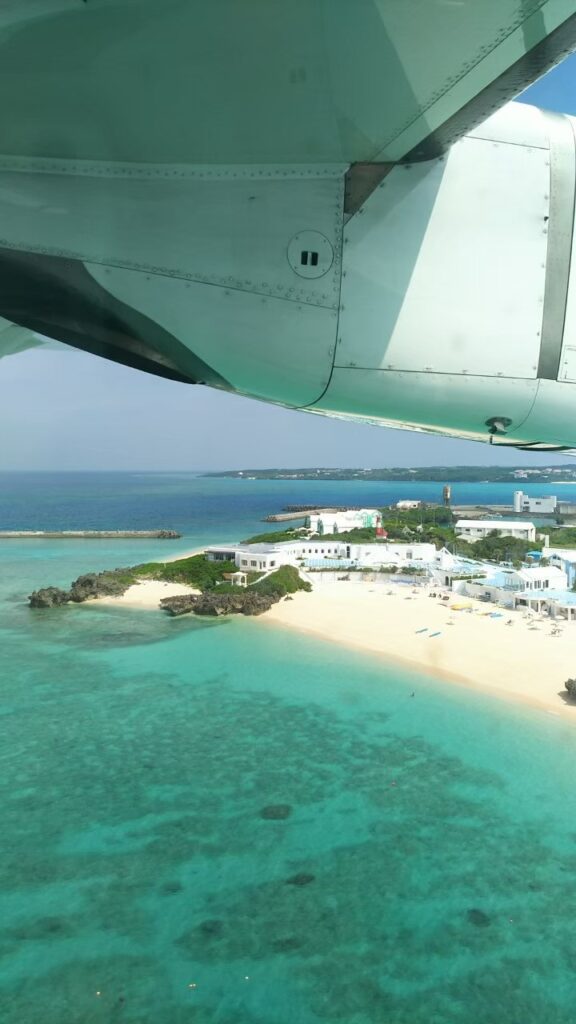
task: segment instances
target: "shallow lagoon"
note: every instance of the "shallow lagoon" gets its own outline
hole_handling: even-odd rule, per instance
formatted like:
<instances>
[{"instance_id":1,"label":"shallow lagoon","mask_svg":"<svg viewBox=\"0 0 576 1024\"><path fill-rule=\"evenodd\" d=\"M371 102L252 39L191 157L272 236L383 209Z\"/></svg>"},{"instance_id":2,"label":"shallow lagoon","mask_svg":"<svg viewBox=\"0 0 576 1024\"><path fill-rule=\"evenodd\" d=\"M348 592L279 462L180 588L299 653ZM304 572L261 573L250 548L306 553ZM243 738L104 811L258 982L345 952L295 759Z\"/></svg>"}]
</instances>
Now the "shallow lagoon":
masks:
<instances>
[{"instance_id":1,"label":"shallow lagoon","mask_svg":"<svg viewBox=\"0 0 576 1024\"><path fill-rule=\"evenodd\" d=\"M20 668L7 688L2 746L3 834L3 895L0 904L4 1021L13 1024L124 1021L315 1022L539 1021L573 1021L571 953L576 836L572 774L576 731L561 722L383 669L382 664L252 622L171 624L154 613L79 609L50 612L25 660L18 639L6 637L2 657Z\"/></svg>"},{"instance_id":2,"label":"shallow lagoon","mask_svg":"<svg viewBox=\"0 0 576 1024\"><path fill-rule=\"evenodd\" d=\"M0 641L3 728L0 734L2 825L0 923L2 1024L205 1024L311 1024L326 1021L348 1024L543 1024L572 1024L575 988L572 964L576 822L573 780L576 732L566 721L390 669L378 661L254 621L210 622L171 620L155 613L81 607L30 613L23 602L29 582L62 581L97 564L77 548L44 544L3 559ZM99 548L98 564L123 564L132 548Z\"/></svg>"}]
</instances>

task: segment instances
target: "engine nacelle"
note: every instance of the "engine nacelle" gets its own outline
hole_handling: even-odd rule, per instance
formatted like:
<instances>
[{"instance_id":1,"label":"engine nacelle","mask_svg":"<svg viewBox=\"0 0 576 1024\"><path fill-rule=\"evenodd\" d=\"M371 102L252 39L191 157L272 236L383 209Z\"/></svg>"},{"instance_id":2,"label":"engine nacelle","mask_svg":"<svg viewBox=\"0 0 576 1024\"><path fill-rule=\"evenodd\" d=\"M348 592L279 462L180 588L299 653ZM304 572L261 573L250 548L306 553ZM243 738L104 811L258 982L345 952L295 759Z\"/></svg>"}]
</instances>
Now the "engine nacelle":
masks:
<instances>
[{"instance_id":1,"label":"engine nacelle","mask_svg":"<svg viewBox=\"0 0 576 1024\"><path fill-rule=\"evenodd\" d=\"M514 102L453 146L447 156L431 162L395 167L346 226L344 234L342 292L336 357L329 388L318 404L324 410L387 421L389 425L445 432L471 438L565 445L576 443L576 285L572 255L574 218L575 161L574 120Z\"/></svg>"},{"instance_id":2,"label":"engine nacelle","mask_svg":"<svg viewBox=\"0 0 576 1024\"><path fill-rule=\"evenodd\" d=\"M437 160L379 168L370 195L350 210L349 189L360 169L340 164L304 166L206 166L135 164L0 157L0 315L10 322L142 369L325 414L502 443L576 445L576 286L572 259L576 158L573 120L520 104L508 105Z\"/></svg>"}]
</instances>

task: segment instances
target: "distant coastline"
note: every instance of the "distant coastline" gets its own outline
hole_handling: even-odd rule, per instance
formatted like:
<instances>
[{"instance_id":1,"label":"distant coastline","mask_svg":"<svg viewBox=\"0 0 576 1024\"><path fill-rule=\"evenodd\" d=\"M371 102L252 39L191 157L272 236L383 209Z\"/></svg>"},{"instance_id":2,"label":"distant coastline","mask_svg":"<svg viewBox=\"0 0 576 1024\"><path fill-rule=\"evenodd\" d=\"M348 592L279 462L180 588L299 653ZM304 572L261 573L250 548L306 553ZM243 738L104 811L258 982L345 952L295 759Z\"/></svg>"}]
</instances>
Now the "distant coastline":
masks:
<instances>
[{"instance_id":1,"label":"distant coastline","mask_svg":"<svg viewBox=\"0 0 576 1024\"><path fill-rule=\"evenodd\" d=\"M454 483L514 483L521 487L531 483L538 484L576 483L576 464L562 464L557 466L540 467L520 466L458 466L367 468L327 468L323 467L305 468L276 468L215 471L202 474L203 478L218 478L248 480L328 481L380 481L404 483L420 482Z\"/></svg>"}]
</instances>

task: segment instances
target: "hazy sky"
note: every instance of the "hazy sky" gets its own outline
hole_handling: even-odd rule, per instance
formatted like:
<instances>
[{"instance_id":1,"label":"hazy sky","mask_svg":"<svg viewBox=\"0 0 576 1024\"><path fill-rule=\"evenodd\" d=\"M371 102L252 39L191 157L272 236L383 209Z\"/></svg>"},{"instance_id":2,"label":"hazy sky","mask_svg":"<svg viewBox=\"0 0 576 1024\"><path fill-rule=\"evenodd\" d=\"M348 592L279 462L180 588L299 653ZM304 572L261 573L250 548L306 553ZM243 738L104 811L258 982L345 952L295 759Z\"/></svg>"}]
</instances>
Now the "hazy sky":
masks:
<instances>
[{"instance_id":1,"label":"hazy sky","mask_svg":"<svg viewBox=\"0 0 576 1024\"><path fill-rule=\"evenodd\" d=\"M286 410L204 388L173 383L64 348L60 350L38 349L0 360L0 469L189 469L288 466L352 466L369 467L401 465L526 463L533 465L567 461L565 456L530 456L514 451L496 450L486 445L356 424ZM525 93L523 99L545 108L576 114L576 54Z\"/></svg>"}]
</instances>

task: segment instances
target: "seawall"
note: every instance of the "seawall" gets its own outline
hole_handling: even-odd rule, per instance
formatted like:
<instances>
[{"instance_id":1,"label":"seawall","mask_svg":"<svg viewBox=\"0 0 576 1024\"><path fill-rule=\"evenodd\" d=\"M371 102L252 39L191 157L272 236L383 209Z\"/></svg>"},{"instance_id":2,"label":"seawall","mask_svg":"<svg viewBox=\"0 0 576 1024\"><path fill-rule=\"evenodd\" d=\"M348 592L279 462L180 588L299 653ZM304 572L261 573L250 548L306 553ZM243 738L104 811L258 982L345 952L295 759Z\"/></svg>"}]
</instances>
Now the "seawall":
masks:
<instances>
[{"instance_id":1,"label":"seawall","mask_svg":"<svg viewBox=\"0 0 576 1024\"><path fill-rule=\"evenodd\" d=\"M83 539L179 539L182 534L171 530L144 530L140 531L126 530L109 531L89 530L79 530L77 531L0 531L0 540L7 539Z\"/></svg>"}]
</instances>

